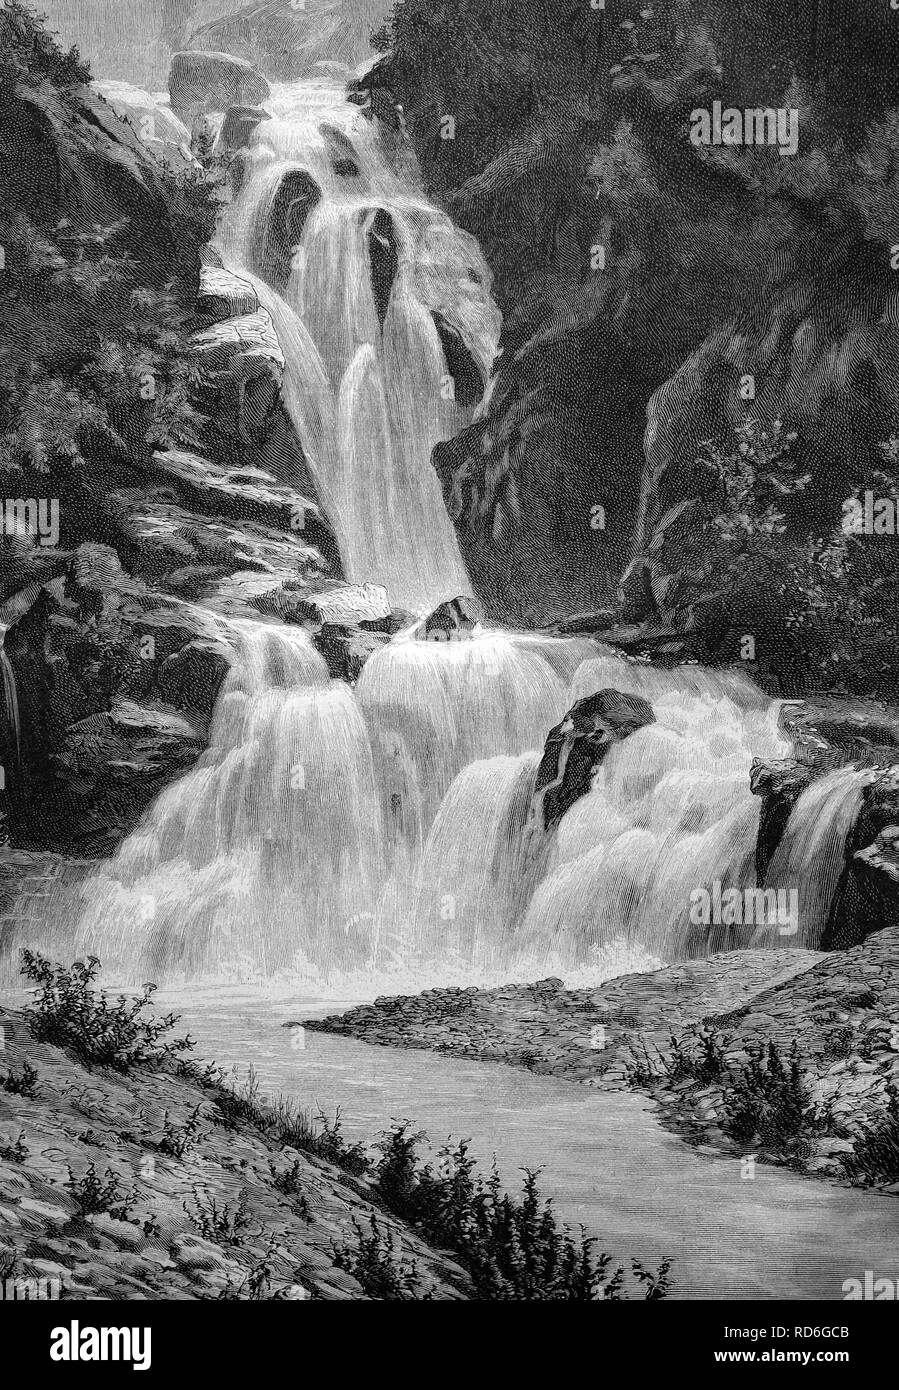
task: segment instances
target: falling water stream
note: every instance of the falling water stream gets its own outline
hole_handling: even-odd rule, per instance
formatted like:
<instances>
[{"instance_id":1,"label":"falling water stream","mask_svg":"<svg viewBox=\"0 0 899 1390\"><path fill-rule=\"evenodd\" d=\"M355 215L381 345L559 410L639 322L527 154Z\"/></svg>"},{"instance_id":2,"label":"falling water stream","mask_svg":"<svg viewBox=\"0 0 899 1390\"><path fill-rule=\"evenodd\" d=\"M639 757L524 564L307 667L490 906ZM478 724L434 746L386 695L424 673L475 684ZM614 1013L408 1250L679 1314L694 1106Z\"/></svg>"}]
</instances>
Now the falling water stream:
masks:
<instances>
[{"instance_id":1,"label":"falling water stream","mask_svg":"<svg viewBox=\"0 0 899 1390\"><path fill-rule=\"evenodd\" d=\"M100 956L109 972L137 981L270 980L279 977L356 994L430 984L534 978L552 971L570 980L593 979L752 943L752 932L691 921L691 894L698 888L752 888L760 803L748 790L752 760L786 755L777 709L744 674L684 666L669 672L629 660L591 640L477 629L464 640L438 643L401 635L371 655L355 688L333 680L304 630L274 624L219 620L235 657L215 711L208 752L191 772L163 792L134 833L81 888L74 948ZM371 124L333 87L308 83L274 89L272 115L255 130L239 195L224 217L218 243L225 262L252 282L273 319L286 359L285 399L337 534L349 578L385 584L394 605L420 612L471 587L431 461L433 446L469 421L478 402L459 403L454 377L489 381L500 322L480 248L384 159ZM590 789L549 833L531 812L536 772L546 736L576 700L606 688L642 695L653 705L656 722L610 750ZM789 945L817 944L834 890L839 853L857 804L858 778L850 772L819 783L800 801L771 870L774 883L801 888L803 935ZM71 902L58 931L72 948Z\"/></svg>"},{"instance_id":2,"label":"falling water stream","mask_svg":"<svg viewBox=\"0 0 899 1390\"><path fill-rule=\"evenodd\" d=\"M409 1109L435 1132L471 1133L484 1159L494 1149L506 1174L549 1161L544 1182L565 1216L644 1255L678 1254L681 1296L839 1298L842 1278L860 1268L889 1223L860 1197L769 1172L752 1185L665 1134L637 1097L597 1095L563 1081L315 1036L308 1052L290 1052L281 1023L350 1000L444 984L484 984L559 975L574 986L742 945L818 945L864 778L850 769L816 782L798 802L768 873L771 885L800 893L799 934L788 940L741 926L696 926L690 907L695 890L753 889L760 802L749 790L752 761L786 756L778 709L744 675L687 665L668 671L631 661L592 640L477 628L458 641L430 642L403 633L371 655L355 688L334 680L303 628L215 617L234 657L214 712L207 754L163 793L114 856L53 902L33 943L60 959L97 954L107 982L159 981L207 1051L224 1063L259 1064L264 1084L331 1109L345 1102L351 1134L368 1135ZM493 365L500 323L480 249L382 157L372 127L335 87L308 84L274 89L272 117L255 130L240 194L224 218L218 245L225 263L252 283L271 316L287 361L283 394L352 579L385 585L395 608L421 612L472 589L431 461L433 446L470 422ZM650 701L656 721L610 749L588 790L548 832L533 813L536 776L546 736L578 699L610 687ZM0 644L7 725L18 735L15 687ZM839 1260L831 1248L832 1221L846 1232Z\"/></svg>"}]
</instances>

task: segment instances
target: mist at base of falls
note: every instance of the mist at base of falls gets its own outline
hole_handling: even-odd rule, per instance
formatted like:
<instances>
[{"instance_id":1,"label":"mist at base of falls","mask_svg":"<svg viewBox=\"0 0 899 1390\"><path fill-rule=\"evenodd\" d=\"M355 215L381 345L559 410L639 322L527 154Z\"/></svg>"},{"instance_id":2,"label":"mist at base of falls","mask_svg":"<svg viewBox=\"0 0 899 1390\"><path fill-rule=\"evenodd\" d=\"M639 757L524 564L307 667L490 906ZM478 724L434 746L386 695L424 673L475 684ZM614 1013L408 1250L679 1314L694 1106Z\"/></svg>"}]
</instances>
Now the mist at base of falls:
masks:
<instances>
[{"instance_id":1,"label":"mist at base of falls","mask_svg":"<svg viewBox=\"0 0 899 1390\"><path fill-rule=\"evenodd\" d=\"M801 935L762 943L750 927L697 927L690 916L695 889L752 888L760 802L748 791L752 759L783 756L788 748L778 729L778 709L741 676L689 666L663 672L630 661L591 641L476 630L470 640L442 643L397 639L371 656L356 690L332 680L303 629L235 621L227 625L236 660L218 701L210 750L194 769L162 794L133 835L60 908L41 947L63 958L95 953L109 978L129 983L263 980L353 997L447 984L491 984L557 975L574 986L717 951L757 945L816 946L836 880L828 866L858 787L852 778L817 785L828 816L803 806L779 853L778 883L794 875L804 901ZM656 723L611 747L589 790L549 833L532 815L532 792L546 734L585 691L606 687L653 692Z\"/></svg>"}]
</instances>

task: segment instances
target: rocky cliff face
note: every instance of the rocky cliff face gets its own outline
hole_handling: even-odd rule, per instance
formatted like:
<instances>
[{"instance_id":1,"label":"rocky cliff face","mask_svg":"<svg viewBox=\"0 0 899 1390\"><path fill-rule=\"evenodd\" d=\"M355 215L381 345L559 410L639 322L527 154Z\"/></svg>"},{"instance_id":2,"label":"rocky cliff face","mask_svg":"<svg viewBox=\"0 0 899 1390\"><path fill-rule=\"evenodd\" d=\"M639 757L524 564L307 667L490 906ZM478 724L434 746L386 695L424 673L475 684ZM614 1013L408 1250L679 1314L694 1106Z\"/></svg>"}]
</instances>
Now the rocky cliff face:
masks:
<instances>
[{"instance_id":1,"label":"rocky cliff face","mask_svg":"<svg viewBox=\"0 0 899 1390\"><path fill-rule=\"evenodd\" d=\"M190 766L206 746L213 704L233 652L228 624L235 619L276 621L259 599L286 586L297 596L340 578L340 557L280 397L283 359L271 322L250 286L225 273L205 244L215 225L214 185L191 151L189 133L163 100L130 89L87 86L87 74L51 46L35 61L36 38L24 13L6 19L18 25L22 56L3 95L3 207L7 224L4 329L0 337L10 387L1 400L3 497L41 500L57 522L55 536L5 524L0 539L0 610L18 707L19 738L8 720L2 723L5 831L18 846L91 856L109 853L166 783Z\"/></svg>"}]
</instances>

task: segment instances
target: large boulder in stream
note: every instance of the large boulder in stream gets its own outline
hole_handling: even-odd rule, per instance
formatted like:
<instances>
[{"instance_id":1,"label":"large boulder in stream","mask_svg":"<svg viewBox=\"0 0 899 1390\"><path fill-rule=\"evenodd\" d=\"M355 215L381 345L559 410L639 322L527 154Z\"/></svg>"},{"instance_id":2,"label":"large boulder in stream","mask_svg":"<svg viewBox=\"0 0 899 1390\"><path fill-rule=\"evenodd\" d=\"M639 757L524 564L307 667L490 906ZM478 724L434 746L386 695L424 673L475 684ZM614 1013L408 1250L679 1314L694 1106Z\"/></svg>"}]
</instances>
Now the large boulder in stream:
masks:
<instances>
[{"instance_id":1,"label":"large boulder in stream","mask_svg":"<svg viewBox=\"0 0 899 1390\"><path fill-rule=\"evenodd\" d=\"M542 814L544 828L548 830L559 822L570 807L590 790L595 770L602 762L612 744L623 740L656 721L652 706L640 697L607 688L577 702L558 725L550 731L538 770L533 803Z\"/></svg>"},{"instance_id":2,"label":"large boulder in stream","mask_svg":"<svg viewBox=\"0 0 899 1390\"><path fill-rule=\"evenodd\" d=\"M199 114L207 112L226 112L235 105L256 106L268 100L271 94L269 84L250 62L226 53L206 51L186 51L173 54L169 77L169 88L172 110L190 129Z\"/></svg>"}]
</instances>

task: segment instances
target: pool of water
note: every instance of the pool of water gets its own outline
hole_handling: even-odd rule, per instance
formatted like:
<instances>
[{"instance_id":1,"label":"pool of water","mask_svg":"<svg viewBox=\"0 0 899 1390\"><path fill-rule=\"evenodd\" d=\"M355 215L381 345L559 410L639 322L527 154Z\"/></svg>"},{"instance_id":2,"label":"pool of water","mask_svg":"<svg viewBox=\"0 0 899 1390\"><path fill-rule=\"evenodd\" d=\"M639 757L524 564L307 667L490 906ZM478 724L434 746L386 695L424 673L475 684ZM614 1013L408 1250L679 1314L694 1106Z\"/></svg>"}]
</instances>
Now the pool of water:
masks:
<instances>
[{"instance_id":1,"label":"pool of water","mask_svg":"<svg viewBox=\"0 0 899 1390\"><path fill-rule=\"evenodd\" d=\"M542 1168L541 1188L567 1222L584 1225L617 1260L636 1257L651 1265L672 1256L676 1298L730 1300L842 1300L844 1281L872 1269L877 1275L896 1276L899 1201L797 1176L776 1168L744 1163L694 1151L659 1126L651 1103L631 1093L607 1093L495 1064L461 1060L423 1051L387 1049L310 1031L295 1035L284 1023L325 1014L349 1005L310 999L275 999L247 990L220 991L159 994L158 1004L176 1008L198 1042L197 1055L245 1073L252 1064L263 1093L284 1095L332 1115L339 1105L346 1137L370 1140L397 1118L408 1118L439 1147L449 1137L471 1139L473 1150L488 1166L494 1154L508 1187L518 1184L521 1168Z\"/></svg>"}]
</instances>

